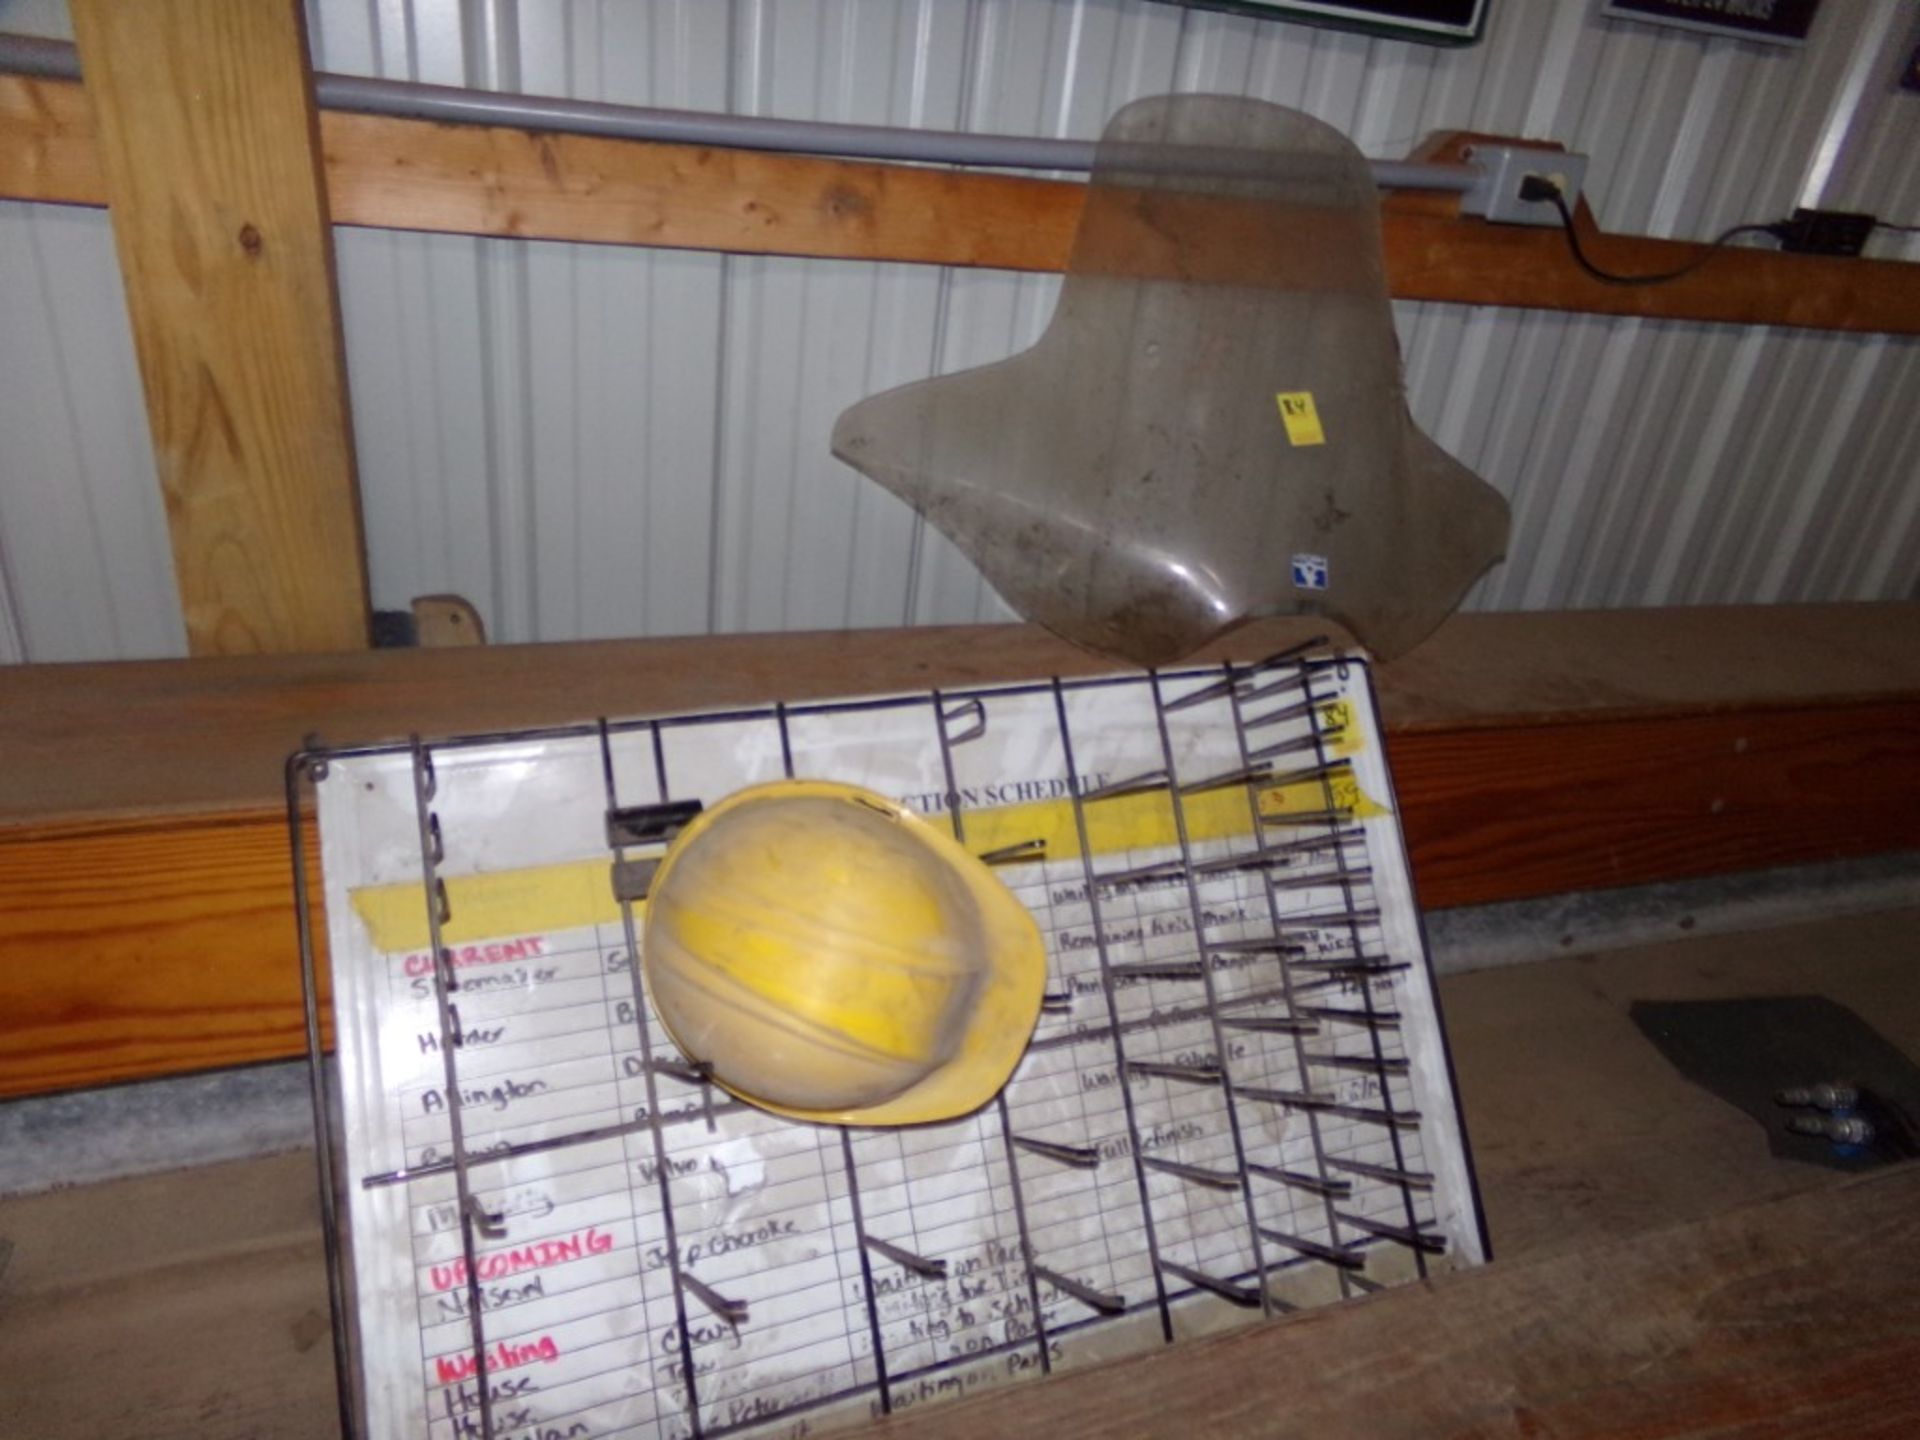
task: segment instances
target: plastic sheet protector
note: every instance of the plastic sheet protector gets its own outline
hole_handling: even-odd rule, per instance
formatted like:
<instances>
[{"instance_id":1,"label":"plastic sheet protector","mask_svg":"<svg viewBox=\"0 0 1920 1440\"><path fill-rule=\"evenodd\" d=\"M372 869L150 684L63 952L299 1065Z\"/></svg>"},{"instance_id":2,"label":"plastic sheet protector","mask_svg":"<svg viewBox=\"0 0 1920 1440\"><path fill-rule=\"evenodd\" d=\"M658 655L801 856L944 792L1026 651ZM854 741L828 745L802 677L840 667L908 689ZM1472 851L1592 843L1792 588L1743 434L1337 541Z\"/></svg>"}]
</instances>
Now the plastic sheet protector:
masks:
<instances>
[{"instance_id":1,"label":"plastic sheet protector","mask_svg":"<svg viewBox=\"0 0 1920 1440\"><path fill-rule=\"evenodd\" d=\"M333 1054L320 1063L343 1412L356 1433L384 1438L807 1435L1359 1295L1484 1259L1478 1209L1365 661L1325 655L1234 666L791 705L312 753L305 762L319 813ZM1050 950L1046 1000L1032 1042L1007 1088L983 1109L953 1123L875 1131L790 1123L735 1101L676 1050L650 1013L636 961L648 869L689 807L783 775L849 781L893 796L983 858L1035 915Z\"/></svg>"}]
</instances>

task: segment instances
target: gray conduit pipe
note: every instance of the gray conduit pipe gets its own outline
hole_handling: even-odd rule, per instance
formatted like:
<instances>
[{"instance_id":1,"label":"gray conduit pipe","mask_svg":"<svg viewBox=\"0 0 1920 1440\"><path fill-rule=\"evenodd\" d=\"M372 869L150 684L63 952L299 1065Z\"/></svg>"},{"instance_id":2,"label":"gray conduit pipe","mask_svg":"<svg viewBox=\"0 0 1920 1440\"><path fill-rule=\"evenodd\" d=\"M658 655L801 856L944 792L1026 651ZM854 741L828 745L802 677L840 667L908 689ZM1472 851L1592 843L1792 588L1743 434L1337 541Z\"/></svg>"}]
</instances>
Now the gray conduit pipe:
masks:
<instances>
[{"instance_id":1,"label":"gray conduit pipe","mask_svg":"<svg viewBox=\"0 0 1920 1440\"><path fill-rule=\"evenodd\" d=\"M1085 172L1092 168L1096 146L1091 142L809 121L629 106L593 101L497 92L316 72L315 97L321 108L441 122L497 125L527 130L766 151L951 165ZM0 33L0 72L47 78L79 79L80 69L76 48L68 42ZM1374 181L1381 187L1462 192L1471 188L1479 173L1477 166L1370 161Z\"/></svg>"}]
</instances>

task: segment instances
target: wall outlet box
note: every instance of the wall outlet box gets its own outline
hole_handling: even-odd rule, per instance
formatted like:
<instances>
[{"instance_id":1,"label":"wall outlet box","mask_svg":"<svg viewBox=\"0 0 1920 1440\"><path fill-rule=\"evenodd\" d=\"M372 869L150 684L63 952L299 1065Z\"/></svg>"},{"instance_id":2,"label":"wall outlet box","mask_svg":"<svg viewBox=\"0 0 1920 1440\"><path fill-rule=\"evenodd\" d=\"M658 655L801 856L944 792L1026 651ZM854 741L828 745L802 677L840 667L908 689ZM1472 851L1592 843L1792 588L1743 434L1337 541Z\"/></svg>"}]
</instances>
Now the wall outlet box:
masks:
<instances>
[{"instance_id":1,"label":"wall outlet box","mask_svg":"<svg viewBox=\"0 0 1920 1440\"><path fill-rule=\"evenodd\" d=\"M1552 201L1520 199L1521 183L1530 175L1541 175L1557 184L1571 210L1579 199L1588 161L1585 155L1539 147L1481 144L1467 149L1465 158L1482 172L1472 188L1462 198L1461 213L1480 216L1492 222L1555 226L1562 222Z\"/></svg>"}]
</instances>

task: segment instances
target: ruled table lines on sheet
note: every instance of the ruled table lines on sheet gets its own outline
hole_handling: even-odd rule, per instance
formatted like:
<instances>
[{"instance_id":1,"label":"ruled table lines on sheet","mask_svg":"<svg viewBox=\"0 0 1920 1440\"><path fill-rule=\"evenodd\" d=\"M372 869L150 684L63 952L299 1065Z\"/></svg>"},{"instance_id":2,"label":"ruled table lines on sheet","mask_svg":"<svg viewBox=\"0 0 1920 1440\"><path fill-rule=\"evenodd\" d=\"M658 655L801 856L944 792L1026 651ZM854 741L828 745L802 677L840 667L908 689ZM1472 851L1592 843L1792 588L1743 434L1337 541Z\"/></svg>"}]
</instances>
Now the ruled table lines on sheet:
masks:
<instances>
[{"instance_id":1,"label":"ruled table lines on sheet","mask_svg":"<svg viewBox=\"0 0 1920 1440\"><path fill-rule=\"evenodd\" d=\"M329 752L317 781L336 1050L326 1065L329 1189L349 1418L362 1434L421 1438L804 1434L1356 1295L1484 1258L1478 1213L1364 662L1286 657L1251 666L761 708ZM1027 1053L999 1098L950 1124L847 1130L783 1121L733 1099L679 1053L648 1007L637 962L645 899L613 875L653 853L609 819L790 776L844 780L892 795L982 857L1035 917L1048 946L1047 998Z\"/></svg>"}]
</instances>

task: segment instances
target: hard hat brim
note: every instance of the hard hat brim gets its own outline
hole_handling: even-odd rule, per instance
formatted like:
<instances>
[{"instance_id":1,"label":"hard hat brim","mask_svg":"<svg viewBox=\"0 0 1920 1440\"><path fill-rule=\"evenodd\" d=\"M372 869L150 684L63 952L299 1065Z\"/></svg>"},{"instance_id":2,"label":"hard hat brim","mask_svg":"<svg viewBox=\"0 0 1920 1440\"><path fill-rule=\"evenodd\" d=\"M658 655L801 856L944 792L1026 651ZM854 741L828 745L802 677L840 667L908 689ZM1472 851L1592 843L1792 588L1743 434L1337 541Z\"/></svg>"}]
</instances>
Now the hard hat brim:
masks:
<instances>
[{"instance_id":1,"label":"hard hat brim","mask_svg":"<svg viewBox=\"0 0 1920 1440\"><path fill-rule=\"evenodd\" d=\"M1007 1083L1026 1049L1039 1016L1046 977L1046 946L1032 914L990 870L944 831L889 798L857 786L830 781L790 780L754 786L737 792L703 812L676 837L652 883L656 894L668 886L676 856L722 815L741 806L782 799L829 798L880 809L900 822L900 833L926 849L961 880L977 909L987 965L973 1015L964 1029L957 1052L908 1089L872 1106L812 1111L778 1104L712 1076L713 1082L742 1101L782 1117L811 1123L881 1127L934 1123L967 1115L989 1102ZM688 1049L657 1005L653 1008L673 1041L694 1060L703 1059ZM652 993L646 948L641 963Z\"/></svg>"}]
</instances>

